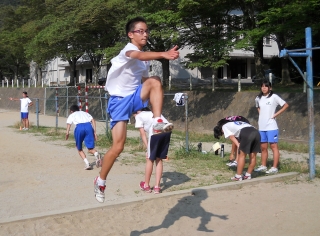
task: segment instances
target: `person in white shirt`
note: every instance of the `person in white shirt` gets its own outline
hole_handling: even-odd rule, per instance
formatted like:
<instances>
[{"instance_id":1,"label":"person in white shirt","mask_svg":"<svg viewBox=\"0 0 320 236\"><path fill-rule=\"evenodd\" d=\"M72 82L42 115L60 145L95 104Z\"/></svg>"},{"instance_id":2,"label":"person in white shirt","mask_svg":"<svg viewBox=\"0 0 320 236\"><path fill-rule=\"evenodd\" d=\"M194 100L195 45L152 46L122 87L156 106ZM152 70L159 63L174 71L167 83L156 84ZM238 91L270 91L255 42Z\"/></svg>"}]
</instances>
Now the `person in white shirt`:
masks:
<instances>
[{"instance_id":1,"label":"person in white shirt","mask_svg":"<svg viewBox=\"0 0 320 236\"><path fill-rule=\"evenodd\" d=\"M21 101L21 119L23 126L22 130L29 130L29 121L28 116L29 112L28 108L33 105L33 102L30 100L26 91L25 91L22 93L23 97L19 99L20 98L14 98L12 97L8 98L12 101Z\"/></svg>"},{"instance_id":2,"label":"person in white shirt","mask_svg":"<svg viewBox=\"0 0 320 236\"><path fill-rule=\"evenodd\" d=\"M167 158L168 149L170 144L171 132L156 134L154 133L152 125L153 123L153 113L147 106L139 111L133 114L135 118L135 128L139 128L141 138L145 147L147 147L146 156L145 181L140 181L140 189L148 193L152 193L152 189L150 187L150 179L152 174L154 161L156 162L156 183L153 189L154 194L158 194L161 192L160 183L162 177L163 169L163 164L162 160ZM166 118L161 115L161 118L164 123L169 123Z\"/></svg>"},{"instance_id":3,"label":"person in white shirt","mask_svg":"<svg viewBox=\"0 0 320 236\"><path fill-rule=\"evenodd\" d=\"M272 89L271 84L268 80L262 82L260 94L256 97L255 101L259 114L259 118L258 122L259 130L261 137L261 165L254 171L261 172L265 172L268 174L274 174L278 173L278 167L280 156L279 150L278 146L279 134L276 118L290 106L287 103L277 95L273 93ZM270 145L270 147L273 153L273 166L267 171L268 147L268 142ZM276 113L276 109L279 105L281 108Z\"/></svg>"},{"instance_id":4,"label":"person in white shirt","mask_svg":"<svg viewBox=\"0 0 320 236\"><path fill-rule=\"evenodd\" d=\"M105 197L106 179L116 159L124 149L124 145L126 138L127 122L132 114L146 106L147 102L150 101L154 117L153 124L153 128L155 132L163 132L173 126L163 123L160 117L162 112L163 98L163 91L160 78L156 76L149 77L148 73L149 69L149 65L148 61L157 59L174 60L179 57L178 47L176 46L169 50L164 52L143 52L143 48L147 43L150 32L144 18L137 17L128 21L126 25L126 35L130 41L121 51L118 55L111 60L112 66L108 72L105 90L110 94L107 111L111 120L110 124L113 142L111 147L104 156L103 163L100 173L94 180L94 191L96 200L101 203L104 202Z\"/></svg>"},{"instance_id":5,"label":"person in white shirt","mask_svg":"<svg viewBox=\"0 0 320 236\"><path fill-rule=\"evenodd\" d=\"M68 140L69 136L70 129L72 124L75 124L74 135L75 140L77 149L80 156L85 163L85 170L89 170L93 168L92 167L87 159L82 147L83 141L88 150L88 152L94 155L96 159L96 166L97 168L102 165L100 155L95 148L95 142L97 139L96 129L96 125L95 121L92 116L88 113L79 110L79 105L72 105L70 108L70 114L66 121L67 125L66 136L66 140Z\"/></svg>"},{"instance_id":6,"label":"person in white shirt","mask_svg":"<svg viewBox=\"0 0 320 236\"><path fill-rule=\"evenodd\" d=\"M214 137L218 138L224 134L225 138L229 138L238 148L239 152L238 157L237 172L235 176L231 178L231 180L238 181L246 180L251 178L251 174L255 166L256 162L256 156L260 149L260 135L258 131L251 125L245 122L241 121L235 121L229 122L221 126L223 128L215 127L214 132L215 132ZM247 154L249 154L250 162L246 173L243 176L242 174L245 163L245 158Z\"/></svg>"}]
</instances>

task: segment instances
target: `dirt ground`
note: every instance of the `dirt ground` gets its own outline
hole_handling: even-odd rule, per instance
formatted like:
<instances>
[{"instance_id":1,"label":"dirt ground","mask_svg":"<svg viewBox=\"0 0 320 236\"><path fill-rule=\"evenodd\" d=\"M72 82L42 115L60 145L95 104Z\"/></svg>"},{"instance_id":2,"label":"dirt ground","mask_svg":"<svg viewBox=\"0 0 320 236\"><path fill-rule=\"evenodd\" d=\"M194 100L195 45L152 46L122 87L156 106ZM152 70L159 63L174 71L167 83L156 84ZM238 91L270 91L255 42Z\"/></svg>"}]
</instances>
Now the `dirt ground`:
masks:
<instances>
[{"instance_id":1,"label":"dirt ground","mask_svg":"<svg viewBox=\"0 0 320 236\"><path fill-rule=\"evenodd\" d=\"M319 235L320 189L320 180L307 181L308 176L299 176L291 180L273 183L259 183L254 185L244 186L236 190L211 191L210 188L200 188L193 194L188 193L163 197L144 193L139 190L138 184L143 179L144 165L125 165L118 161L114 165L107 182L106 202L102 204L95 201L93 190L93 178L98 174L99 170L95 168L90 171L83 170L84 165L75 149L67 147L56 142L49 142L42 137L8 127L19 120L19 111L0 110L1 149L0 196L0 235L162 235L229 235ZM55 117L40 115L41 125L50 126L55 126ZM282 157L306 161L307 155L291 153L282 153ZM59 118L59 126L65 127L66 118ZM98 123L99 132L104 132L105 123ZM30 114L30 120L35 124L35 114ZM165 171L174 171L165 164ZM128 135L136 135L133 130ZM130 154L120 155L120 159ZM92 155L89 160L94 161Z\"/></svg>"}]
</instances>

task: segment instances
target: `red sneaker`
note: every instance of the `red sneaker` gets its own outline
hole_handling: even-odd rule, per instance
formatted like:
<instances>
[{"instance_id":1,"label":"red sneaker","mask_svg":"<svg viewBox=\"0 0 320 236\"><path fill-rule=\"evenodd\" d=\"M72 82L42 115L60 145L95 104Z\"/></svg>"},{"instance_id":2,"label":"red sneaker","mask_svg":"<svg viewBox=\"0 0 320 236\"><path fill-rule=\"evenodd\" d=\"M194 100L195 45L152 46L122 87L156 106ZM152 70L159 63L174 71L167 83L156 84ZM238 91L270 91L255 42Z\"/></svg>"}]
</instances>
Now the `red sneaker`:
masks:
<instances>
[{"instance_id":1,"label":"red sneaker","mask_svg":"<svg viewBox=\"0 0 320 236\"><path fill-rule=\"evenodd\" d=\"M147 193L151 193L152 191L150 187L150 186L145 187L145 183L146 182L142 181L140 183L140 189Z\"/></svg>"}]
</instances>

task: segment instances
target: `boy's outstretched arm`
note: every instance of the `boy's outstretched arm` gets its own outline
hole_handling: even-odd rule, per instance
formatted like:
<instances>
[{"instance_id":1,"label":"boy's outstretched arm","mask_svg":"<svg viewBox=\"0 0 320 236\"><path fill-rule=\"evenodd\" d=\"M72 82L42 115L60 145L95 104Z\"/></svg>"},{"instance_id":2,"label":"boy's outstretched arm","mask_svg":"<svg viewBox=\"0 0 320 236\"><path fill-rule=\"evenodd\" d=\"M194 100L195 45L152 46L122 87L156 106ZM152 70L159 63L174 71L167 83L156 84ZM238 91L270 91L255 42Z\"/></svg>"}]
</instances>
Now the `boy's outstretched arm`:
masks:
<instances>
[{"instance_id":1,"label":"boy's outstretched arm","mask_svg":"<svg viewBox=\"0 0 320 236\"><path fill-rule=\"evenodd\" d=\"M173 48L167 51L163 52L144 52L132 50L126 52L126 56L129 57L141 60L142 61L146 61L160 59L176 60L179 56L178 46L174 46Z\"/></svg>"}]
</instances>

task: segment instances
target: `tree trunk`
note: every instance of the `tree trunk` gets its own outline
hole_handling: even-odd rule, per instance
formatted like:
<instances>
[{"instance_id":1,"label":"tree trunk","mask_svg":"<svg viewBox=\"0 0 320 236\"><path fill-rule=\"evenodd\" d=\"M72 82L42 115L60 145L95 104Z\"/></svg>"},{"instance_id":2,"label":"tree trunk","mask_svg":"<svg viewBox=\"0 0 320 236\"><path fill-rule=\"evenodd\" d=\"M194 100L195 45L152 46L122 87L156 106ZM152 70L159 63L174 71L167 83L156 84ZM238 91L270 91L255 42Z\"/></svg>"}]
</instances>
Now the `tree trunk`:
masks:
<instances>
[{"instance_id":1,"label":"tree trunk","mask_svg":"<svg viewBox=\"0 0 320 236\"><path fill-rule=\"evenodd\" d=\"M219 84L218 77L218 69L212 68L212 74L214 77L214 82L215 84Z\"/></svg>"},{"instance_id":2,"label":"tree trunk","mask_svg":"<svg viewBox=\"0 0 320 236\"><path fill-rule=\"evenodd\" d=\"M42 71L41 67L37 65L37 69L36 76L37 85L42 85Z\"/></svg>"},{"instance_id":3,"label":"tree trunk","mask_svg":"<svg viewBox=\"0 0 320 236\"><path fill-rule=\"evenodd\" d=\"M258 79L260 81L264 80L264 70L262 62L263 62L263 39L260 39L255 46L253 52L254 50L254 59L255 63L256 79Z\"/></svg>"},{"instance_id":4,"label":"tree trunk","mask_svg":"<svg viewBox=\"0 0 320 236\"><path fill-rule=\"evenodd\" d=\"M169 64L169 60L165 59L164 59L160 60L160 61L162 65L163 77L163 87L164 87L168 86L169 82L170 71Z\"/></svg>"},{"instance_id":5,"label":"tree trunk","mask_svg":"<svg viewBox=\"0 0 320 236\"><path fill-rule=\"evenodd\" d=\"M68 60L70 67L70 81L68 85L68 86L72 86L76 85L77 81L76 80L76 65L78 58L79 58L81 57L75 58L77 57L75 57L68 59Z\"/></svg>"},{"instance_id":6,"label":"tree trunk","mask_svg":"<svg viewBox=\"0 0 320 236\"><path fill-rule=\"evenodd\" d=\"M281 58L282 71L281 72L282 79L281 83L284 85L292 83L291 82L289 71L289 67L288 60L287 58Z\"/></svg>"}]
</instances>

